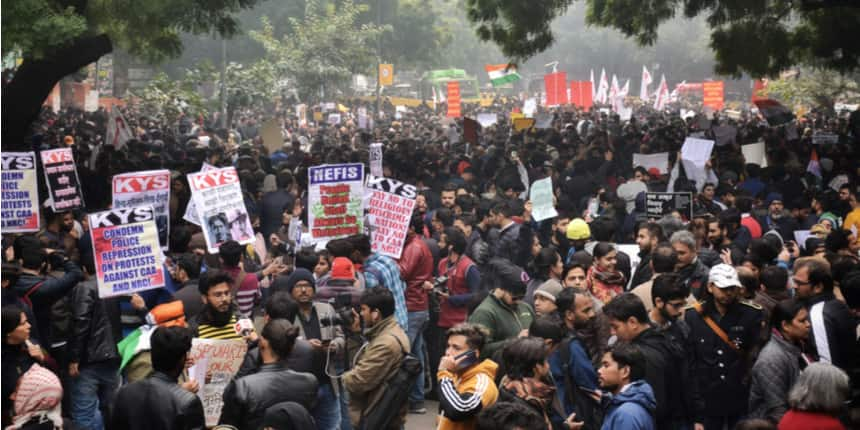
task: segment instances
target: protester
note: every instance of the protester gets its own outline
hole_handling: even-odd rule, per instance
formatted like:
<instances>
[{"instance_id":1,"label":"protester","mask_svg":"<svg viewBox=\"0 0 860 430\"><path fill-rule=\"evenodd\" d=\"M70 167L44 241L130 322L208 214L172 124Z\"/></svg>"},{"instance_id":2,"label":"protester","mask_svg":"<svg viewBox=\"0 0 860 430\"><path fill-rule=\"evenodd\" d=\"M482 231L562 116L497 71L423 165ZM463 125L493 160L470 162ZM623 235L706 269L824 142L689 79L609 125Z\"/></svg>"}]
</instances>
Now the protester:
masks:
<instances>
[{"instance_id":1,"label":"protester","mask_svg":"<svg viewBox=\"0 0 860 430\"><path fill-rule=\"evenodd\" d=\"M395 315L397 322L403 330L408 330L408 311L406 305L405 294L406 286L402 279L399 267L394 260L386 256L371 251L370 238L366 235L356 235L348 238L353 247L352 253L350 257L353 263L361 266L365 277L365 288L370 289L380 285L390 290L395 302Z\"/></svg>"},{"instance_id":2,"label":"protester","mask_svg":"<svg viewBox=\"0 0 860 430\"><path fill-rule=\"evenodd\" d=\"M474 429L477 415L483 410L495 403L499 394L494 381L498 365L490 359L481 359L480 352L486 339L486 330L479 326L463 323L447 330L447 348L439 364L438 378L440 387L439 394L440 403L439 430Z\"/></svg>"},{"instance_id":3,"label":"protester","mask_svg":"<svg viewBox=\"0 0 860 430\"><path fill-rule=\"evenodd\" d=\"M842 409L849 392L849 379L845 372L834 366L826 363L813 363L802 372L788 394L788 404L791 408L782 418L779 423L779 430L823 429L832 430L842 430L846 428L836 417Z\"/></svg>"},{"instance_id":4,"label":"protester","mask_svg":"<svg viewBox=\"0 0 860 430\"><path fill-rule=\"evenodd\" d=\"M551 426L547 415L553 399L555 388L552 384L543 341L536 338L520 338L505 346L502 354L505 365L505 373L501 381L500 401L519 403L529 407L539 415L547 427Z\"/></svg>"},{"instance_id":5,"label":"protester","mask_svg":"<svg viewBox=\"0 0 860 430\"><path fill-rule=\"evenodd\" d=\"M644 304L649 312L653 309L653 284L655 279L661 275L675 272L675 269L678 263L677 255L673 247L666 242L656 246L650 254L649 269L652 273L652 277L648 280L640 284L631 290L633 294L637 295Z\"/></svg>"},{"instance_id":6,"label":"protester","mask_svg":"<svg viewBox=\"0 0 860 430\"><path fill-rule=\"evenodd\" d=\"M242 333L235 328L238 321L238 307L233 299L232 293L234 279L225 272L217 271L207 272L205 278L201 280L198 287L204 303L204 310L195 318L187 322L193 336L211 339L243 339Z\"/></svg>"},{"instance_id":7,"label":"protester","mask_svg":"<svg viewBox=\"0 0 860 430\"><path fill-rule=\"evenodd\" d=\"M626 429L647 430L656 428L654 422L653 415L657 405L650 386L644 379L645 373L644 363L645 359L636 346L623 344L615 347L603 355L601 366L598 370L600 384L601 388L612 394L601 430Z\"/></svg>"},{"instance_id":8,"label":"protester","mask_svg":"<svg viewBox=\"0 0 860 430\"><path fill-rule=\"evenodd\" d=\"M612 245L606 242L600 242L593 248L594 264L589 268L586 280L586 284L588 289L598 300L604 304L608 303L614 297L622 293L626 284L625 277L620 271L616 270L618 252Z\"/></svg>"},{"instance_id":9,"label":"protester","mask_svg":"<svg viewBox=\"0 0 860 430\"><path fill-rule=\"evenodd\" d=\"M510 339L526 336L530 325L534 319L534 312L530 306L522 301L525 295L528 276L522 269L512 265L506 260L494 259L489 262L495 279L498 283L490 293L472 313L467 322L484 326L490 333L481 352L484 357L493 357L495 353L503 348Z\"/></svg>"},{"instance_id":10,"label":"protester","mask_svg":"<svg viewBox=\"0 0 860 430\"><path fill-rule=\"evenodd\" d=\"M15 392L11 396L14 406L14 414L11 419L11 424L5 429L16 430L25 430L46 428L60 429L64 427L61 404L63 396L63 389L60 381L55 374L37 364L33 364L21 377Z\"/></svg>"}]
</instances>

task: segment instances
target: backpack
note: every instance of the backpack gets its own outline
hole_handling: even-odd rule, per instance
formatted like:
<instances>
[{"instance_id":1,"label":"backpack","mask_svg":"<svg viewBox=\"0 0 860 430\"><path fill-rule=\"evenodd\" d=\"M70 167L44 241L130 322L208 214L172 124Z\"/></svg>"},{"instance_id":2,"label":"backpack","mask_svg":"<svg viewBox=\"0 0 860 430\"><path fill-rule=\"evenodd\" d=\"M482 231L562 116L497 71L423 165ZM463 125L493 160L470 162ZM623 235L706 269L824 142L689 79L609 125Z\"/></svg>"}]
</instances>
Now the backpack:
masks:
<instances>
[{"instance_id":1,"label":"backpack","mask_svg":"<svg viewBox=\"0 0 860 430\"><path fill-rule=\"evenodd\" d=\"M406 352L402 343L396 336L392 335L400 347L403 356L400 366L394 374L385 382L386 386L382 395L374 405L369 410L362 414L358 427L359 430L368 430L387 429L396 415L400 413L408 398L404 393L410 393L421 370L421 362L415 355Z\"/></svg>"},{"instance_id":2,"label":"backpack","mask_svg":"<svg viewBox=\"0 0 860 430\"><path fill-rule=\"evenodd\" d=\"M604 412L600 403L591 397L589 393L576 384L571 380L569 363L570 359L570 355L569 344L576 338L573 336L569 336L562 340L559 349L560 354L562 371L564 376L563 381L565 396L568 402L573 404L576 415L576 420L584 422L583 430L596 430L600 429L604 418ZM561 417L565 419L568 417Z\"/></svg>"}]
</instances>

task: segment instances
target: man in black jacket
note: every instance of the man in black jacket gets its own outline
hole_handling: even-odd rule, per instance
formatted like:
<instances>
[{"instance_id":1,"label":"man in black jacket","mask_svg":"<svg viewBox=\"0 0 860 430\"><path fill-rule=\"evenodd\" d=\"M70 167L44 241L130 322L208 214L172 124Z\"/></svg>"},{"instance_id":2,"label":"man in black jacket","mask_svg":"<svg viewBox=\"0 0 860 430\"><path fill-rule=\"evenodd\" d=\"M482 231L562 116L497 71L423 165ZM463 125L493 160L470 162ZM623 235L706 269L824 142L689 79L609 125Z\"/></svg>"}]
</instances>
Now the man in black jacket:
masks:
<instances>
[{"instance_id":1,"label":"man in black jacket","mask_svg":"<svg viewBox=\"0 0 860 430\"><path fill-rule=\"evenodd\" d=\"M109 416L110 404L119 381L119 355L105 306L99 297L96 280L92 278L78 284L73 291L73 315L71 335L68 346L69 372L71 378L71 416L75 423L82 428L104 428L103 417ZM95 273L91 259L89 264L85 263L88 273Z\"/></svg>"},{"instance_id":2,"label":"man in black jacket","mask_svg":"<svg viewBox=\"0 0 860 430\"><path fill-rule=\"evenodd\" d=\"M625 293L616 297L602 309L608 319L613 332L620 341L630 343L638 347L645 357L645 379L652 388L657 402L656 420L658 429L688 428L692 424L691 407L688 403L689 395L689 378L685 371L687 367L682 348L656 329L652 327L645 307L639 297L632 293Z\"/></svg>"},{"instance_id":3,"label":"man in black jacket","mask_svg":"<svg viewBox=\"0 0 860 430\"><path fill-rule=\"evenodd\" d=\"M636 238L636 242L640 250L639 255L640 261L636 268L629 286L630 290L652 279L653 275L653 271L650 265L653 250L656 248L657 244L664 240L662 227L655 223L651 222L642 223L637 227Z\"/></svg>"},{"instance_id":4,"label":"man in black jacket","mask_svg":"<svg viewBox=\"0 0 860 430\"><path fill-rule=\"evenodd\" d=\"M495 205L490 211L491 222L499 231L498 241L490 242L491 254L495 257L506 259L518 266L525 267L529 259L533 235L530 225L530 209L528 205L523 216L523 224L516 223L512 218L515 214L514 202L510 201L504 201Z\"/></svg>"},{"instance_id":5,"label":"man in black jacket","mask_svg":"<svg viewBox=\"0 0 860 430\"><path fill-rule=\"evenodd\" d=\"M268 407L287 401L295 401L309 410L316 404L318 382L313 374L297 372L286 368L282 362L282 357L289 356L299 332L297 327L282 319L275 319L268 322L262 331L262 336L259 342L260 354L263 364L256 373L236 379L230 382L223 394L224 404L219 422L223 424L236 426L241 429L254 429L259 428Z\"/></svg>"},{"instance_id":6,"label":"man in black jacket","mask_svg":"<svg viewBox=\"0 0 860 430\"><path fill-rule=\"evenodd\" d=\"M119 392L116 399L110 428L132 430L205 430L205 420L203 406L199 397L176 383L185 366L185 362L192 343L192 336L188 329L180 327L159 327L153 334L151 338L153 373L145 379L125 386Z\"/></svg>"}]
</instances>

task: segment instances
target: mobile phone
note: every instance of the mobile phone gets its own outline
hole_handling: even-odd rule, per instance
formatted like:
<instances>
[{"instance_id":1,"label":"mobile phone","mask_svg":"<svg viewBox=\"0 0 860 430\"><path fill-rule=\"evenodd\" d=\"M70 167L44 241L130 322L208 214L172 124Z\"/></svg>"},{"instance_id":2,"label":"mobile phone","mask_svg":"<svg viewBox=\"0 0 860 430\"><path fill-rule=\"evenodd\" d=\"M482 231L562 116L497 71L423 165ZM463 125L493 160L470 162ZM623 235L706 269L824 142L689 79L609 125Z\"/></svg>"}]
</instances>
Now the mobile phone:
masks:
<instances>
[{"instance_id":1,"label":"mobile phone","mask_svg":"<svg viewBox=\"0 0 860 430\"><path fill-rule=\"evenodd\" d=\"M467 368L473 365L478 362L478 358L474 350L468 350L454 357L455 361L462 359L457 366L457 370L462 370Z\"/></svg>"}]
</instances>

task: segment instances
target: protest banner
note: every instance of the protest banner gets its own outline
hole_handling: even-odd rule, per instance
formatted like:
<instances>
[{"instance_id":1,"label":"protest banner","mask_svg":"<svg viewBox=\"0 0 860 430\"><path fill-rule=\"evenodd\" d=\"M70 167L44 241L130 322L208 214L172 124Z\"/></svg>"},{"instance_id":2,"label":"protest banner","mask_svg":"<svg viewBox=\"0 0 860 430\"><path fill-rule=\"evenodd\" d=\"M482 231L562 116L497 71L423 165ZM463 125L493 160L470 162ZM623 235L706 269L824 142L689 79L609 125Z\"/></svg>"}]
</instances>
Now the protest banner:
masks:
<instances>
[{"instance_id":1,"label":"protest banner","mask_svg":"<svg viewBox=\"0 0 860 430\"><path fill-rule=\"evenodd\" d=\"M308 217L308 225L310 233L310 239L312 243L322 242L363 232L363 226L364 204L363 200L364 188L364 164L353 163L313 166L308 171L308 204L309 208Z\"/></svg>"},{"instance_id":2,"label":"protest banner","mask_svg":"<svg viewBox=\"0 0 860 430\"><path fill-rule=\"evenodd\" d=\"M369 124L368 123L368 118L367 109L363 107L359 107L358 110L357 116L358 126L360 129L367 129Z\"/></svg>"},{"instance_id":3,"label":"protest banner","mask_svg":"<svg viewBox=\"0 0 860 430\"><path fill-rule=\"evenodd\" d=\"M150 205L126 208L117 208L88 215L99 294L101 298L130 294L141 291L163 287L165 283L165 276L163 268L163 254L159 247L155 218L156 212Z\"/></svg>"},{"instance_id":4,"label":"protest banner","mask_svg":"<svg viewBox=\"0 0 860 430\"><path fill-rule=\"evenodd\" d=\"M468 117L464 117L463 122L463 139L464 141L473 145L478 145L479 136L480 124L473 119Z\"/></svg>"},{"instance_id":5,"label":"protest banner","mask_svg":"<svg viewBox=\"0 0 860 430\"><path fill-rule=\"evenodd\" d=\"M263 144L267 149L270 155L283 148L284 141L281 130L281 128L276 119L271 119L263 123L260 132L263 142Z\"/></svg>"},{"instance_id":6,"label":"protest banner","mask_svg":"<svg viewBox=\"0 0 860 430\"><path fill-rule=\"evenodd\" d=\"M702 83L703 97L703 105L713 108L715 110L721 110L724 105L724 81L711 81Z\"/></svg>"},{"instance_id":7,"label":"protest banner","mask_svg":"<svg viewBox=\"0 0 860 430\"><path fill-rule=\"evenodd\" d=\"M488 127L493 125L497 123L498 117L496 113L479 113L477 116L477 120L479 124L483 127Z\"/></svg>"},{"instance_id":8,"label":"protest banner","mask_svg":"<svg viewBox=\"0 0 860 430\"><path fill-rule=\"evenodd\" d=\"M693 209L692 193L688 192L674 193L646 192L646 214L649 219L657 219L676 210L685 222L692 219Z\"/></svg>"},{"instance_id":9,"label":"protest banner","mask_svg":"<svg viewBox=\"0 0 860 430\"><path fill-rule=\"evenodd\" d=\"M765 144L763 141L741 146L742 153L747 164L756 164L763 168L768 167L766 153Z\"/></svg>"},{"instance_id":10,"label":"protest banner","mask_svg":"<svg viewBox=\"0 0 860 430\"><path fill-rule=\"evenodd\" d=\"M531 118L517 118L513 120L513 129L517 132L521 132L532 128L535 123L535 119Z\"/></svg>"},{"instance_id":11,"label":"protest banner","mask_svg":"<svg viewBox=\"0 0 860 430\"><path fill-rule=\"evenodd\" d=\"M824 144L835 144L839 142L839 138L838 134L818 131L813 134L812 139L812 143L817 145Z\"/></svg>"},{"instance_id":12,"label":"protest banner","mask_svg":"<svg viewBox=\"0 0 860 430\"><path fill-rule=\"evenodd\" d=\"M183 219L195 225L200 226L199 218L197 212L196 205L193 199L190 199L186 207L185 215L183 215ZM207 171L216 169L217 168L205 162L203 162L201 172L205 172Z\"/></svg>"},{"instance_id":13,"label":"protest banner","mask_svg":"<svg viewBox=\"0 0 860 430\"><path fill-rule=\"evenodd\" d=\"M332 113L328 115L327 122L330 125L335 126L340 124L341 122L341 114L339 113Z\"/></svg>"},{"instance_id":14,"label":"protest banner","mask_svg":"<svg viewBox=\"0 0 860 430\"><path fill-rule=\"evenodd\" d=\"M648 170L653 168L658 170L662 174L667 174L669 171L669 152L661 152L663 153L647 154L633 153L633 168L640 167L640 166Z\"/></svg>"},{"instance_id":15,"label":"protest banner","mask_svg":"<svg viewBox=\"0 0 860 430\"><path fill-rule=\"evenodd\" d=\"M219 253L218 248L220 244L228 240L234 240L241 244L253 243L255 238L252 226L245 206L238 175L234 166L188 174L189 183L198 214L198 219L201 223L209 253Z\"/></svg>"},{"instance_id":16,"label":"protest banner","mask_svg":"<svg viewBox=\"0 0 860 430\"><path fill-rule=\"evenodd\" d=\"M392 179L370 175L367 179L366 191L369 195L368 202L368 222L370 226L372 250L395 259L400 258L414 207L418 189L414 186Z\"/></svg>"},{"instance_id":17,"label":"protest banner","mask_svg":"<svg viewBox=\"0 0 860 430\"><path fill-rule=\"evenodd\" d=\"M537 129L548 129L552 127L552 122L554 118L552 114L547 113L545 114L540 114L536 115L534 127Z\"/></svg>"},{"instance_id":18,"label":"protest banner","mask_svg":"<svg viewBox=\"0 0 860 430\"><path fill-rule=\"evenodd\" d=\"M201 386L197 393L202 403L207 427L217 426L223 406L223 393L227 386L240 368L247 351L247 346L244 340L238 339L226 340L193 338L189 357L196 363L206 364L205 373L201 371L197 374L209 375L209 380L204 383L200 381Z\"/></svg>"},{"instance_id":19,"label":"protest banner","mask_svg":"<svg viewBox=\"0 0 860 430\"><path fill-rule=\"evenodd\" d=\"M152 206L155 211L159 242L163 250L167 250L169 243L169 208L171 184L170 170L156 170L121 174L114 176L112 185L113 195L113 208L126 208L142 206Z\"/></svg>"},{"instance_id":20,"label":"protest banner","mask_svg":"<svg viewBox=\"0 0 860 430\"><path fill-rule=\"evenodd\" d=\"M35 152L3 152L2 157L2 211L0 211L0 220L2 220L2 232L7 233L40 231L40 216Z\"/></svg>"},{"instance_id":21,"label":"protest banner","mask_svg":"<svg viewBox=\"0 0 860 430\"><path fill-rule=\"evenodd\" d=\"M536 113L538 104L538 100L532 97L525 100L523 106L522 113L527 117L531 118Z\"/></svg>"},{"instance_id":22,"label":"protest banner","mask_svg":"<svg viewBox=\"0 0 860 430\"><path fill-rule=\"evenodd\" d=\"M370 174L376 176L383 176L383 144L379 142L369 144L369 156Z\"/></svg>"},{"instance_id":23,"label":"protest banner","mask_svg":"<svg viewBox=\"0 0 860 430\"><path fill-rule=\"evenodd\" d=\"M556 217L558 214L554 206L553 195L552 178L548 177L537 181L532 184L530 192L530 198L532 205L532 218L538 222L551 218Z\"/></svg>"},{"instance_id":24,"label":"protest banner","mask_svg":"<svg viewBox=\"0 0 860 430\"><path fill-rule=\"evenodd\" d=\"M578 107L585 109L590 109L593 104L592 96L593 98L592 83L589 81L572 81L570 91L570 103Z\"/></svg>"},{"instance_id":25,"label":"protest banner","mask_svg":"<svg viewBox=\"0 0 860 430\"><path fill-rule=\"evenodd\" d=\"M446 116L449 117L461 117L461 95L460 91L459 82L455 81L447 82L447 92L448 108Z\"/></svg>"},{"instance_id":26,"label":"protest banner","mask_svg":"<svg viewBox=\"0 0 860 430\"><path fill-rule=\"evenodd\" d=\"M307 114L307 104L298 104L295 106L296 114L299 120L299 125L307 125L308 121Z\"/></svg>"},{"instance_id":27,"label":"protest banner","mask_svg":"<svg viewBox=\"0 0 860 430\"><path fill-rule=\"evenodd\" d=\"M544 81L546 97L546 106L555 106L569 103L568 102L567 91L567 81L566 72L557 72L544 75Z\"/></svg>"},{"instance_id":28,"label":"protest banner","mask_svg":"<svg viewBox=\"0 0 860 430\"><path fill-rule=\"evenodd\" d=\"M41 151L40 155L51 201L51 207L56 212L63 212L73 210L84 206L80 184L71 147L51 150Z\"/></svg>"}]
</instances>

